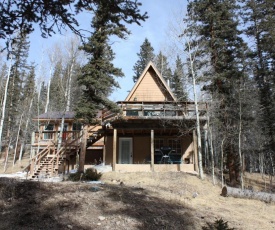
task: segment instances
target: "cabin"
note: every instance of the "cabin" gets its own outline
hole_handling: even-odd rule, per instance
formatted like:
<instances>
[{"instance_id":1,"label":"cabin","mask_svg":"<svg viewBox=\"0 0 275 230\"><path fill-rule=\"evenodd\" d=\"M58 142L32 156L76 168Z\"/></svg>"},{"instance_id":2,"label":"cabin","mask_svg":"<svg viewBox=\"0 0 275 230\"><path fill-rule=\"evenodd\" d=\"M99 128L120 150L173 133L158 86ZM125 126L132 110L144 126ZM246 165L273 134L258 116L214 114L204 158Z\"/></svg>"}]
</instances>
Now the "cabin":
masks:
<instances>
[{"instance_id":1,"label":"cabin","mask_svg":"<svg viewBox=\"0 0 275 230\"><path fill-rule=\"evenodd\" d=\"M198 165L195 125L196 121L195 112L195 104L192 102L179 102L164 79L151 61L144 70L125 100L117 103L121 110L121 114L113 114L103 110L102 119L102 125L104 129L104 148L103 161L107 164L112 165L114 171L179 171L192 172L197 171ZM199 103L199 114L201 125L205 125L206 119L206 103Z\"/></svg>"},{"instance_id":2,"label":"cabin","mask_svg":"<svg viewBox=\"0 0 275 230\"><path fill-rule=\"evenodd\" d=\"M123 172L152 171L173 171L196 172L198 168L197 145L197 138L195 130L196 116L194 102L184 102L178 101L170 88L152 62L149 62L147 66L129 93L125 101L118 101L117 104L121 112L116 114L106 110L101 111L98 116L98 125L82 127L81 121L76 122L73 112L59 112L42 114L33 120L39 123L40 130L33 134L32 149L32 154L34 159L40 159L40 162L33 162L31 171L33 176L37 176L42 169L37 165L41 165L41 161L50 168L51 173L58 172L67 172L71 169L81 167L85 168L89 167L93 164L100 163L107 165L111 165L113 171ZM206 122L206 115L207 103L199 103L199 116L201 125L204 126ZM49 158L48 162L45 163L43 159ZM35 165L40 170L34 170Z\"/></svg>"}]
</instances>

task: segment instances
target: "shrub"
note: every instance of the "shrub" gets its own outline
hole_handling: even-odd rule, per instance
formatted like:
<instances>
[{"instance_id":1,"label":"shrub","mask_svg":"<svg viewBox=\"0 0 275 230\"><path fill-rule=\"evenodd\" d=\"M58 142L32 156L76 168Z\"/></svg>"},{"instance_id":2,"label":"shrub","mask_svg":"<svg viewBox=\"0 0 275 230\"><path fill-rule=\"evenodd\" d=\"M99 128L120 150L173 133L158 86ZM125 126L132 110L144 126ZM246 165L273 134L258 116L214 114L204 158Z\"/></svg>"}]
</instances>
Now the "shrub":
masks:
<instances>
[{"instance_id":1,"label":"shrub","mask_svg":"<svg viewBox=\"0 0 275 230\"><path fill-rule=\"evenodd\" d=\"M77 172L75 173L70 173L68 177L68 180L75 181L80 181L80 179L83 179L83 175L82 177L80 176L84 173Z\"/></svg>"},{"instance_id":2,"label":"shrub","mask_svg":"<svg viewBox=\"0 0 275 230\"><path fill-rule=\"evenodd\" d=\"M100 179L102 175L101 173L98 173L96 169L92 168L89 168L83 173L78 172L69 174L68 180L74 181L87 180L92 181L96 181Z\"/></svg>"},{"instance_id":3,"label":"shrub","mask_svg":"<svg viewBox=\"0 0 275 230\"><path fill-rule=\"evenodd\" d=\"M207 222L207 226L202 227L203 230L236 230L233 228L229 228L228 223L229 222L225 221L221 218L222 219L218 219L213 223L211 223Z\"/></svg>"},{"instance_id":4,"label":"shrub","mask_svg":"<svg viewBox=\"0 0 275 230\"><path fill-rule=\"evenodd\" d=\"M102 175L101 173L98 173L96 169L92 168L89 168L85 170L84 176L85 180L89 180L96 181L100 179Z\"/></svg>"}]
</instances>

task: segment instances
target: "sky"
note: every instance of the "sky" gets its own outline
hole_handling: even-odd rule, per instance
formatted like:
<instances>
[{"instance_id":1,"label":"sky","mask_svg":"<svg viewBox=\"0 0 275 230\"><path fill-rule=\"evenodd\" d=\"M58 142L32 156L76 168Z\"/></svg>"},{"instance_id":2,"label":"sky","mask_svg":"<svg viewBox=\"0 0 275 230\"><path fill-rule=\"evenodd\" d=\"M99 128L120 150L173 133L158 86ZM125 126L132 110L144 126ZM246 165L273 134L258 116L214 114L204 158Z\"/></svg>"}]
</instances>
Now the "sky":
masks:
<instances>
[{"instance_id":1,"label":"sky","mask_svg":"<svg viewBox=\"0 0 275 230\"><path fill-rule=\"evenodd\" d=\"M126 40L115 39L112 48L116 55L114 62L115 66L122 69L125 77L117 79L120 85L120 89L115 89L109 98L114 101L121 101L125 100L129 92L132 88L134 84L132 78L134 74L133 69L132 71L134 65L138 59L137 53L140 51L140 47L146 38L150 41L154 49L155 54L158 54L160 50L164 51L169 42L169 38L167 35L167 31L169 27L169 24L175 16L174 14L180 10L185 11L186 5L186 0L139 0L142 4L141 13L147 11L149 18L139 26L135 24L127 25L127 27L131 32L131 33ZM31 45L29 59L37 63L41 62L42 57L45 50L52 46L53 43L59 42L64 40L68 34L62 35L58 34L46 39L41 38L39 30L36 30L30 37ZM81 26L89 26L90 20L84 17L80 17L79 22Z\"/></svg>"}]
</instances>

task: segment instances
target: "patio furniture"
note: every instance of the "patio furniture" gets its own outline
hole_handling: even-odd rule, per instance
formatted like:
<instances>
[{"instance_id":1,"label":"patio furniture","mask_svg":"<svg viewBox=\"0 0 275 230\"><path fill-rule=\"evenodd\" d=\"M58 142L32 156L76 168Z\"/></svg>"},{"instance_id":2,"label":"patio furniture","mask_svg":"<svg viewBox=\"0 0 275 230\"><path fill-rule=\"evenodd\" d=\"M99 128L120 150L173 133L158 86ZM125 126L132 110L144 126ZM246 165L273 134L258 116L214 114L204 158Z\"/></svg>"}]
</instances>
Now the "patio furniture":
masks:
<instances>
[{"instance_id":1,"label":"patio furniture","mask_svg":"<svg viewBox=\"0 0 275 230\"><path fill-rule=\"evenodd\" d=\"M167 146L164 146L160 148L160 151L162 155L161 159L161 163L165 164L170 163L168 164L174 163L171 160L170 155L173 151L171 147Z\"/></svg>"}]
</instances>

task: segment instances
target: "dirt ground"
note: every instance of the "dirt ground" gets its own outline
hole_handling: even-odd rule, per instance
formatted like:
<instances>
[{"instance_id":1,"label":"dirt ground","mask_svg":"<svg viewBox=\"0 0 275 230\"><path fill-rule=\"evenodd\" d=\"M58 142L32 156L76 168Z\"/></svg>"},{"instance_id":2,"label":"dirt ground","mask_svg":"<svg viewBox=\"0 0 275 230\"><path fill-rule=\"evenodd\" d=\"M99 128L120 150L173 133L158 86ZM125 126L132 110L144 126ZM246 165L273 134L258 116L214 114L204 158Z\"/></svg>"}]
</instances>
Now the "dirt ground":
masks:
<instances>
[{"instance_id":1,"label":"dirt ground","mask_svg":"<svg viewBox=\"0 0 275 230\"><path fill-rule=\"evenodd\" d=\"M260 229L266 230L275 229L275 204L254 200L225 197L220 196L221 190L221 185L213 186L208 176L202 181L196 176L180 172L154 173L129 173L110 172L102 174L101 184L94 184L82 182L37 182L19 179L7 178L0 178L0 229L24 230L51 229L98 229L123 229L127 230L136 229L170 229L193 230L200 229L208 222L212 222L221 218L228 223L230 227L247 230ZM250 184L255 175L247 175Z\"/></svg>"}]
</instances>

